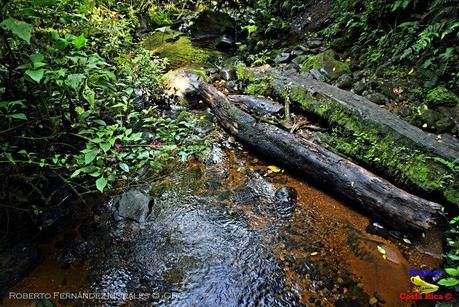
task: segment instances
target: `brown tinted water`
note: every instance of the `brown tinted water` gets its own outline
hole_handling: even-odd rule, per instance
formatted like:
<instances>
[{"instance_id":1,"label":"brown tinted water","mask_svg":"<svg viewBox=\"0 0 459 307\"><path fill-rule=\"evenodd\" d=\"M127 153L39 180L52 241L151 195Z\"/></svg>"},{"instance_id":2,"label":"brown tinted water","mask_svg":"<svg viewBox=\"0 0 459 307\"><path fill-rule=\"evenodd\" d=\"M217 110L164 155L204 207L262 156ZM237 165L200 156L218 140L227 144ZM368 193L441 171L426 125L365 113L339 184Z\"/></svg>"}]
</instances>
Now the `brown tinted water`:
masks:
<instances>
[{"instance_id":1,"label":"brown tinted water","mask_svg":"<svg viewBox=\"0 0 459 307\"><path fill-rule=\"evenodd\" d=\"M51 293L53 304L79 306L84 303L77 300L60 300L54 298L54 293L108 291L144 292L149 290L166 291L178 294L172 301L142 302L127 299L96 303L124 306L168 305L175 306L227 306L263 304L277 306L299 305L316 306L367 306L370 302L387 306L409 306L412 302L399 300L401 292L413 292L408 273L410 268L434 269L441 264L441 236L435 233L428 238L411 239L411 245L402 241L389 240L367 232L370 220L359 212L315 187L284 172L273 168L247 152L235 147L225 150L226 158L209 167L207 163L195 162L177 167L165 178L153 188L151 194L159 200L155 202L158 210L133 239L123 233L122 240L114 241L107 240L103 229L92 234L101 238L94 241L99 248L92 249L79 260L66 264L62 260L65 254L61 245L62 237L42 247L43 261L10 291L32 293ZM264 189L272 183L275 187L290 186L298 192L297 207L290 221L280 221L269 209L269 199L265 200L255 191L246 190L255 177ZM35 306L35 300L6 300L4 306ZM107 216L89 216L92 222L80 225L77 231L95 224ZM386 251L386 259L378 250L378 245ZM79 233L73 241L84 242ZM121 260L112 256L121 254Z\"/></svg>"}]
</instances>

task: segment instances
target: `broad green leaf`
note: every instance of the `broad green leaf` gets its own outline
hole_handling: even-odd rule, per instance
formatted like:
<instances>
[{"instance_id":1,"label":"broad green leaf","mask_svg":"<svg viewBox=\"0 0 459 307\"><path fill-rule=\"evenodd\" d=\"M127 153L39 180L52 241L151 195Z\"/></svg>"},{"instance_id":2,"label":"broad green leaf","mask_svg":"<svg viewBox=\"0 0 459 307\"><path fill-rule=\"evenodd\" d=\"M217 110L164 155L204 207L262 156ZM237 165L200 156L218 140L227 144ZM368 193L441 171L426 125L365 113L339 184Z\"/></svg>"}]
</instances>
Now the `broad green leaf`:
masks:
<instances>
[{"instance_id":1,"label":"broad green leaf","mask_svg":"<svg viewBox=\"0 0 459 307\"><path fill-rule=\"evenodd\" d=\"M459 270L452 268L445 268L445 272L450 275L453 276L458 276L459 274Z\"/></svg>"},{"instance_id":2,"label":"broad green leaf","mask_svg":"<svg viewBox=\"0 0 459 307\"><path fill-rule=\"evenodd\" d=\"M92 162L96 157L96 153L92 150L91 150L85 154L85 164L88 164Z\"/></svg>"},{"instance_id":3,"label":"broad green leaf","mask_svg":"<svg viewBox=\"0 0 459 307\"><path fill-rule=\"evenodd\" d=\"M459 284L459 280L453 277L450 278L442 279L437 283L440 285L444 286L451 287L455 286Z\"/></svg>"},{"instance_id":4,"label":"broad green leaf","mask_svg":"<svg viewBox=\"0 0 459 307\"><path fill-rule=\"evenodd\" d=\"M44 56L40 53L35 53L31 55L30 58L32 62L32 63L36 64L34 63L44 62Z\"/></svg>"},{"instance_id":5,"label":"broad green leaf","mask_svg":"<svg viewBox=\"0 0 459 307\"><path fill-rule=\"evenodd\" d=\"M93 121L95 122L93 123L96 123L102 126L106 126L107 125L105 121L98 119Z\"/></svg>"},{"instance_id":6,"label":"broad green leaf","mask_svg":"<svg viewBox=\"0 0 459 307\"><path fill-rule=\"evenodd\" d=\"M27 120L27 116L23 113L16 113L12 114L9 114L8 117L16 119L25 120Z\"/></svg>"},{"instance_id":7,"label":"broad green leaf","mask_svg":"<svg viewBox=\"0 0 459 307\"><path fill-rule=\"evenodd\" d=\"M44 73L44 69L32 70L28 69L25 73L27 75L36 82L39 83L43 77Z\"/></svg>"},{"instance_id":8,"label":"broad green leaf","mask_svg":"<svg viewBox=\"0 0 459 307\"><path fill-rule=\"evenodd\" d=\"M126 163L122 162L120 163L119 164L119 165L122 170L126 172L129 172L129 167Z\"/></svg>"},{"instance_id":9,"label":"broad green leaf","mask_svg":"<svg viewBox=\"0 0 459 307\"><path fill-rule=\"evenodd\" d=\"M87 40L82 33L80 36L76 37L72 40L72 43L76 49L80 49L86 45Z\"/></svg>"},{"instance_id":10,"label":"broad green leaf","mask_svg":"<svg viewBox=\"0 0 459 307\"><path fill-rule=\"evenodd\" d=\"M10 17L0 23L0 26L4 29L11 31L14 34L28 43L30 43L31 34L33 27L29 24L25 22Z\"/></svg>"},{"instance_id":11,"label":"broad green leaf","mask_svg":"<svg viewBox=\"0 0 459 307\"><path fill-rule=\"evenodd\" d=\"M84 97L92 107L93 106L95 105L95 93L91 88L87 87L86 86L83 92L83 95Z\"/></svg>"},{"instance_id":12,"label":"broad green leaf","mask_svg":"<svg viewBox=\"0 0 459 307\"><path fill-rule=\"evenodd\" d=\"M107 184L107 180L106 178L102 176L103 177L98 178L96 181L96 187L99 191L103 193L104 189L105 188Z\"/></svg>"},{"instance_id":13,"label":"broad green leaf","mask_svg":"<svg viewBox=\"0 0 459 307\"><path fill-rule=\"evenodd\" d=\"M82 74L69 74L66 79L65 83L76 91L78 91L86 77Z\"/></svg>"},{"instance_id":14,"label":"broad green leaf","mask_svg":"<svg viewBox=\"0 0 459 307\"><path fill-rule=\"evenodd\" d=\"M103 143L99 144L99 145L104 152L106 152L110 149L111 145L110 143Z\"/></svg>"},{"instance_id":15,"label":"broad green leaf","mask_svg":"<svg viewBox=\"0 0 459 307\"><path fill-rule=\"evenodd\" d=\"M70 177L70 178L74 178L78 176L81 172L81 169L78 169L72 173Z\"/></svg>"}]
</instances>

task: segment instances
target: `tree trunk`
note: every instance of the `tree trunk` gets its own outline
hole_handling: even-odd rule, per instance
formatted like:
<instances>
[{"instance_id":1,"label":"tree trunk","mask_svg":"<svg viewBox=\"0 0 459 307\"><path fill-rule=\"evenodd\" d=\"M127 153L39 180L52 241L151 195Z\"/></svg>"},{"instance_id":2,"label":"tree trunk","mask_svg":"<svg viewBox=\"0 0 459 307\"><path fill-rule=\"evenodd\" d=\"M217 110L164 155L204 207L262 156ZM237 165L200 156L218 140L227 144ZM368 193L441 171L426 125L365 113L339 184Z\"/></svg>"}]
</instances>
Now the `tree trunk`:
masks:
<instances>
[{"instance_id":1,"label":"tree trunk","mask_svg":"<svg viewBox=\"0 0 459 307\"><path fill-rule=\"evenodd\" d=\"M227 98L213 87L202 82L195 85L200 93L211 108L220 123L227 131L253 150L276 161L280 164L298 174L307 177L311 181L327 187L379 220L397 229L423 231L432 228L439 221L443 222L443 217L440 205L408 193L350 161L315 143L289 133L273 125L258 122L250 115L230 103Z\"/></svg>"},{"instance_id":2,"label":"tree trunk","mask_svg":"<svg viewBox=\"0 0 459 307\"><path fill-rule=\"evenodd\" d=\"M280 98L290 101L308 115L315 117L326 124L330 133L322 139L337 151L352 159L368 166L374 171L402 187L414 193L418 193L432 199L439 199L446 204L459 205L459 141L449 134L438 135L426 132L410 124L396 115L365 98L314 79L308 74L266 66L256 68L238 68L238 77L244 81L247 85L252 84L259 90L265 90Z\"/></svg>"}]
</instances>

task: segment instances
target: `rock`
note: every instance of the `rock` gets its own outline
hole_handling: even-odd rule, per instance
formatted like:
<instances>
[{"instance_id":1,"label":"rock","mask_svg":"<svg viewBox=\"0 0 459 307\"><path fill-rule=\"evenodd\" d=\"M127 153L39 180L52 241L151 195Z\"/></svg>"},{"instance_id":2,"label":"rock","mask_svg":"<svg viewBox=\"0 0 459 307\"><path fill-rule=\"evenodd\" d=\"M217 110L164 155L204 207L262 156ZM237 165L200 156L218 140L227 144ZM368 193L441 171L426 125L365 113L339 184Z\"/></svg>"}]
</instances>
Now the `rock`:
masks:
<instances>
[{"instance_id":1,"label":"rock","mask_svg":"<svg viewBox=\"0 0 459 307\"><path fill-rule=\"evenodd\" d=\"M430 106L437 106L441 105L448 106L454 106L459 105L459 96L458 96L443 86L437 86L437 87L433 89L427 94L426 99L426 103Z\"/></svg>"},{"instance_id":2,"label":"rock","mask_svg":"<svg viewBox=\"0 0 459 307\"><path fill-rule=\"evenodd\" d=\"M236 93L238 92L240 88L238 82L234 80L231 80L226 83L226 87L229 91L231 93Z\"/></svg>"},{"instance_id":3,"label":"rock","mask_svg":"<svg viewBox=\"0 0 459 307\"><path fill-rule=\"evenodd\" d=\"M135 189L132 189L114 198L112 207L114 210L114 216L116 220L127 220L136 222L140 224L144 223L148 215L150 210L150 206L151 198L140 191Z\"/></svg>"},{"instance_id":4,"label":"rock","mask_svg":"<svg viewBox=\"0 0 459 307\"><path fill-rule=\"evenodd\" d=\"M234 68L222 68L224 69L220 70L220 74L222 78L223 79L227 81L236 79L236 73Z\"/></svg>"},{"instance_id":5,"label":"rock","mask_svg":"<svg viewBox=\"0 0 459 307\"><path fill-rule=\"evenodd\" d=\"M296 48L289 53L294 57L295 57L299 56L304 55L305 51L301 49L297 48Z\"/></svg>"},{"instance_id":6,"label":"rock","mask_svg":"<svg viewBox=\"0 0 459 307\"><path fill-rule=\"evenodd\" d=\"M291 59L291 54L289 53L283 52L274 58L274 63L279 64L287 62Z\"/></svg>"},{"instance_id":7,"label":"rock","mask_svg":"<svg viewBox=\"0 0 459 307\"><path fill-rule=\"evenodd\" d=\"M306 58L302 65L301 71L306 72L312 69L324 69L327 73L331 80L335 80L344 74L351 74L351 71L347 63L341 62L335 59L336 55L333 50L327 50L316 55L311 55Z\"/></svg>"},{"instance_id":8,"label":"rock","mask_svg":"<svg viewBox=\"0 0 459 307\"><path fill-rule=\"evenodd\" d=\"M385 104L387 101L387 99L383 94L379 93L373 93L366 96L366 98L372 102L376 104L381 105Z\"/></svg>"},{"instance_id":9,"label":"rock","mask_svg":"<svg viewBox=\"0 0 459 307\"><path fill-rule=\"evenodd\" d=\"M291 217L296 207L297 194L294 188L288 187L282 187L277 189L275 193L275 207L276 211L281 218L286 219Z\"/></svg>"},{"instance_id":10,"label":"rock","mask_svg":"<svg viewBox=\"0 0 459 307\"><path fill-rule=\"evenodd\" d=\"M343 89L349 89L352 87L353 81L352 77L348 74L343 74L338 78L336 82L336 86Z\"/></svg>"},{"instance_id":11,"label":"rock","mask_svg":"<svg viewBox=\"0 0 459 307\"><path fill-rule=\"evenodd\" d=\"M441 133L445 132L449 132L455 126L454 113L454 108L440 107L439 107L437 111L439 115L437 120L435 124L436 132Z\"/></svg>"},{"instance_id":12,"label":"rock","mask_svg":"<svg viewBox=\"0 0 459 307\"><path fill-rule=\"evenodd\" d=\"M321 70L316 69L312 69L308 71L306 75L311 78L316 79L314 80L325 81L328 79L327 76L326 72L325 72Z\"/></svg>"},{"instance_id":13,"label":"rock","mask_svg":"<svg viewBox=\"0 0 459 307\"><path fill-rule=\"evenodd\" d=\"M238 95L231 95L227 97L231 102L236 103L243 104L250 111L263 115L264 114L276 114L283 110L284 106L277 102L264 97L264 96L239 95Z\"/></svg>"},{"instance_id":14,"label":"rock","mask_svg":"<svg viewBox=\"0 0 459 307\"><path fill-rule=\"evenodd\" d=\"M269 182L263 177L259 174L257 173L253 173L253 177L246 186L254 192L254 194L259 195L266 198L271 200L276 191L274 185Z\"/></svg>"},{"instance_id":15,"label":"rock","mask_svg":"<svg viewBox=\"0 0 459 307\"><path fill-rule=\"evenodd\" d=\"M212 149L207 156L205 162L206 166L209 167L215 165L224 164L227 159L226 155L222 149L218 146L215 143L212 147Z\"/></svg>"},{"instance_id":16,"label":"rock","mask_svg":"<svg viewBox=\"0 0 459 307\"><path fill-rule=\"evenodd\" d=\"M0 251L0 297L15 283L19 281L32 267L35 262L39 259L39 254L36 248L31 245L27 244L17 244L16 246Z\"/></svg>"},{"instance_id":17,"label":"rock","mask_svg":"<svg viewBox=\"0 0 459 307\"><path fill-rule=\"evenodd\" d=\"M400 104L396 107L395 112L403 118L405 118L411 115L412 112L410 106L405 103L401 104Z\"/></svg>"},{"instance_id":18,"label":"rock","mask_svg":"<svg viewBox=\"0 0 459 307\"><path fill-rule=\"evenodd\" d=\"M217 40L216 45L216 49L224 52L229 51L234 48L235 44L235 43L234 39L230 36L226 34L225 34Z\"/></svg>"},{"instance_id":19,"label":"rock","mask_svg":"<svg viewBox=\"0 0 459 307\"><path fill-rule=\"evenodd\" d=\"M353 89L355 93L360 95L361 94L363 93L366 88L366 84L364 82L360 81L359 81L355 83Z\"/></svg>"},{"instance_id":20,"label":"rock","mask_svg":"<svg viewBox=\"0 0 459 307\"><path fill-rule=\"evenodd\" d=\"M196 89L193 84L198 81L203 80L209 81L209 76L208 78L204 71L193 69L190 73L186 71L185 72L186 68L182 69L179 69L168 72L165 76L166 93L169 94L174 95L178 98L178 102L182 105L194 109L204 108L205 106L201 101L201 97L196 93Z\"/></svg>"},{"instance_id":21,"label":"rock","mask_svg":"<svg viewBox=\"0 0 459 307\"><path fill-rule=\"evenodd\" d=\"M298 44L296 48L306 53L306 52L310 51L308 50L310 49L305 46L301 44Z\"/></svg>"},{"instance_id":22,"label":"rock","mask_svg":"<svg viewBox=\"0 0 459 307\"><path fill-rule=\"evenodd\" d=\"M316 48L318 48L322 46L322 40L318 39L314 39L310 40L306 42L306 46L311 49Z\"/></svg>"},{"instance_id":23,"label":"rock","mask_svg":"<svg viewBox=\"0 0 459 307\"><path fill-rule=\"evenodd\" d=\"M296 67L300 68L305 60L306 60L308 56L306 55L301 55L296 57L291 61L293 62L290 62L296 66Z\"/></svg>"},{"instance_id":24,"label":"rock","mask_svg":"<svg viewBox=\"0 0 459 307\"><path fill-rule=\"evenodd\" d=\"M204 10L197 16L191 20L191 24L189 28L193 36L194 37L198 37L214 35L216 36L219 35L231 33L234 33L235 27L235 22L229 15L225 13L212 10Z\"/></svg>"},{"instance_id":25,"label":"rock","mask_svg":"<svg viewBox=\"0 0 459 307\"><path fill-rule=\"evenodd\" d=\"M366 75L366 71L364 70L360 70L353 72L353 78L356 80L360 80Z\"/></svg>"}]
</instances>

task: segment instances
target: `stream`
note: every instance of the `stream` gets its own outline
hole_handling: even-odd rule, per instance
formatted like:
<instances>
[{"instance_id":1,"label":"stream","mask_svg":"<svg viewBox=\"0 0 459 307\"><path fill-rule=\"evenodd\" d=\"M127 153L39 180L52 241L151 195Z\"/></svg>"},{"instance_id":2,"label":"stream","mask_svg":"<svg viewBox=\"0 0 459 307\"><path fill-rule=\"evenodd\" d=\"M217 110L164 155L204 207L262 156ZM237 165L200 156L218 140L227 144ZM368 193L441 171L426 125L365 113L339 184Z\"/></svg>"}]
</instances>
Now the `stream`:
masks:
<instances>
[{"instance_id":1,"label":"stream","mask_svg":"<svg viewBox=\"0 0 459 307\"><path fill-rule=\"evenodd\" d=\"M441 263L441 241L438 234L428 238L420 238L410 244L381 237L370 232L372 221L316 187L294 177L253 156L212 123L207 123L215 128L215 144L205 160L176 165L165 175L143 188L153 199L151 209L142 223L113 218L113 199L105 204L95 204L78 225L71 225L57 239L42 245L43 254L41 263L10 291L52 293L51 300L57 305L81 306L82 304L108 306L253 306L257 305L282 306L316 305L333 306L365 306L376 300L386 306L409 306L410 302L399 301L400 292L410 292L409 269L433 269ZM294 209L279 211L279 190L293 193L288 200ZM33 301L7 300L4 306L34 306ZM378 246L383 247L387 254L387 260L378 251ZM99 298L80 299L98 292ZM294 193L285 186L296 190L296 206Z\"/></svg>"},{"instance_id":2,"label":"stream","mask_svg":"<svg viewBox=\"0 0 459 307\"><path fill-rule=\"evenodd\" d=\"M159 176L152 178L148 185L133 188L125 193L146 193L149 200L140 220L121 217L115 199L98 199L88 208L82 209L57 237L42 243L40 262L31 272L11 289L10 293L43 293L42 297L27 300L6 296L4 306L297 306L364 306L373 305L396 306L410 306L412 302L400 300L400 293L412 293L409 269L434 270L441 264L442 240L440 233L432 233L424 237L404 239L404 235L387 229L326 192L326 187L319 187L278 168L271 162L253 155L218 127L208 111L195 111L198 116L207 118L204 124L213 136L213 145L203 161L195 159L186 163L178 163ZM190 44L186 37L174 38L175 32L163 33L157 34L163 43L147 42L151 49L163 48L158 52L171 52L172 40L181 46ZM186 60L189 53L181 53L178 60L172 62L174 67L195 63ZM202 58L203 51L190 53L197 62Z\"/></svg>"}]
</instances>

